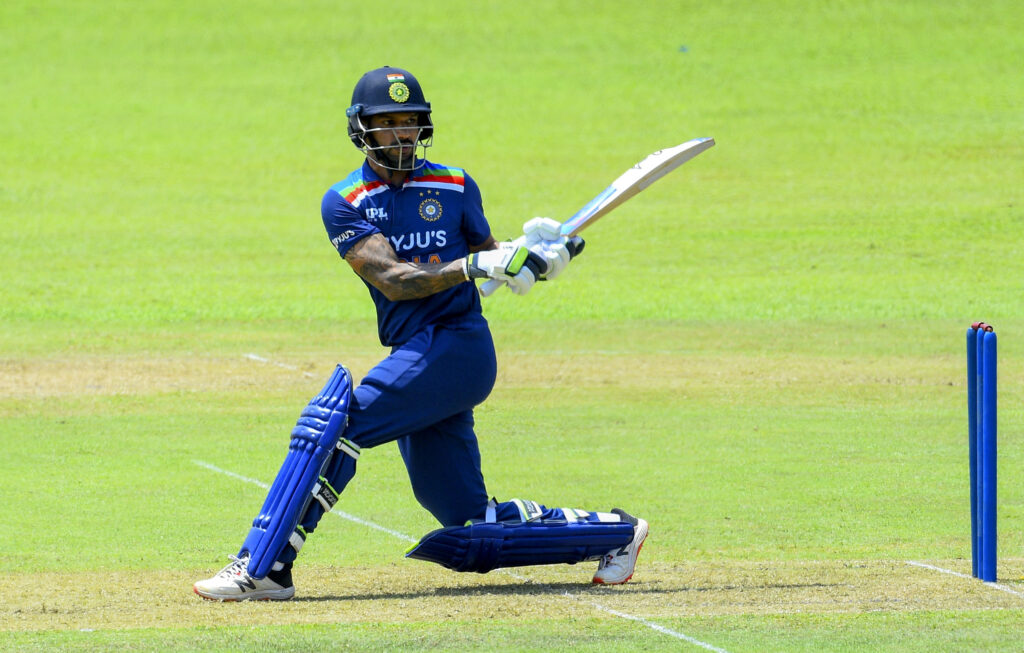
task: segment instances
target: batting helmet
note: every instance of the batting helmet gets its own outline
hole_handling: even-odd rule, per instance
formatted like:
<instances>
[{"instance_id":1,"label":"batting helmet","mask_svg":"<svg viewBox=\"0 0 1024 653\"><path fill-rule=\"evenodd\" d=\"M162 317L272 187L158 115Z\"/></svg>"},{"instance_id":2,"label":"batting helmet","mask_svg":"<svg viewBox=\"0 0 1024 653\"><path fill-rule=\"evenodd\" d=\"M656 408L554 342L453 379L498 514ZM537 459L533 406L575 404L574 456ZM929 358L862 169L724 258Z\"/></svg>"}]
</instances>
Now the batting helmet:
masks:
<instances>
[{"instance_id":1,"label":"batting helmet","mask_svg":"<svg viewBox=\"0 0 1024 653\"><path fill-rule=\"evenodd\" d=\"M379 114L409 112L418 113L420 130L416 141L418 146L425 149L431 145L433 130L430 103L426 101L420 84L411 73L403 69L387 66L364 73L353 90L351 106L345 111L348 121L348 134L356 147L385 167L396 169L411 169L411 161L397 162L387 157L371 135L374 131L367 126L367 118Z\"/></svg>"}]
</instances>

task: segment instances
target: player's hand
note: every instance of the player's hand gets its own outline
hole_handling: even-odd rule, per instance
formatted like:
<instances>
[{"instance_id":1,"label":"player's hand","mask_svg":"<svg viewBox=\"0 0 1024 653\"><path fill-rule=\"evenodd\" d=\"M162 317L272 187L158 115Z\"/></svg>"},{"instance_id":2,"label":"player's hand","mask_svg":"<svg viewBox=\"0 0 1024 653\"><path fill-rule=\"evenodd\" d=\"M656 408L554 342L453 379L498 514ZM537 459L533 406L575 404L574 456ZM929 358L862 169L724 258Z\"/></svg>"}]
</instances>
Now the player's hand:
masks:
<instances>
[{"instance_id":1,"label":"player's hand","mask_svg":"<svg viewBox=\"0 0 1024 653\"><path fill-rule=\"evenodd\" d=\"M524 223L522 241L532 251L545 259L548 265L547 271L541 276L541 280L552 280L562 272L574 256L583 250L584 243L582 238L576 237L570 239L561 234L561 224L550 218L536 217Z\"/></svg>"},{"instance_id":2,"label":"player's hand","mask_svg":"<svg viewBox=\"0 0 1024 653\"><path fill-rule=\"evenodd\" d=\"M518 274L506 280L506 284L511 292L518 295L525 295L533 286L538 279L538 275L528 268L525 265Z\"/></svg>"},{"instance_id":3,"label":"player's hand","mask_svg":"<svg viewBox=\"0 0 1024 653\"><path fill-rule=\"evenodd\" d=\"M510 291L518 295L525 295L533 286L539 278L539 273L535 274L531 269L524 266L520 273L512 277L504 279L492 278L488 280L480 286L480 292L484 297L488 297L502 287L507 286Z\"/></svg>"},{"instance_id":4,"label":"player's hand","mask_svg":"<svg viewBox=\"0 0 1024 653\"><path fill-rule=\"evenodd\" d=\"M563 237L558 240L552 241L542 241L528 246L530 250L544 259L547 263L547 272L541 276L541 280L551 280L558 276L565 268L568 264L571 258L569 250L567 246L567 239Z\"/></svg>"},{"instance_id":5,"label":"player's hand","mask_svg":"<svg viewBox=\"0 0 1024 653\"><path fill-rule=\"evenodd\" d=\"M564 236L560 233L561 225L558 221L545 217L534 217L523 224L523 232L529 244L533 244L542 241L552 241L565 240Z\"/></svg>"},{"instance_id":6,"label":"player's hand","mask_svg":"<svg viewBox=\"0 0 1024 653\"><path fill-rule=\"evenodd\" d=\"M507 244L518 246L525 246L548 264L545 271L535 275L535 280L550 280L562 272L569 261L583 251L586 242L579 236L568 238L560 236L560 224L549 218L533 218L524 225L524 234ZM481 296L488 297L505 284L504 280L493 278L480 286ZM554 236L553 240L544 240L547 236ZM530 289L527 288L518 294L524 294Z\"/></svg>"},{"instance_id":7,"label":"player's hand","mask_svg":"<svg viewBox=\"0 0 1024 653\"><path fill-rule=\"evenodd\" d=\"M547 264L544 258L533 252L522 244L514 242L501 242L496 249L482 251L469 254L464 260L464 269L469 279L488 278L507 283L516 294L525 294L542 274L547 273Z\"/></svg>"}]
</instances>

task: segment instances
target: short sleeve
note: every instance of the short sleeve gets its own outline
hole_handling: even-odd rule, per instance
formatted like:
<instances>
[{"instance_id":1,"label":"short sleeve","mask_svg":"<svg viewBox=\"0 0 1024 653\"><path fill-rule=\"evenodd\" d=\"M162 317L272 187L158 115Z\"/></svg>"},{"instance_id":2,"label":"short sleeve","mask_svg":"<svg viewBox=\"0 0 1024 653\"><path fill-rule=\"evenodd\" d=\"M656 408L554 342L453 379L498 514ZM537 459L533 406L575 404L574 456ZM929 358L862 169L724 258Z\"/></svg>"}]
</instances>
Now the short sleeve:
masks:
<instances>
[{"instance_id":1,"label":"short sleeve","mask_svg":"<svg viewBox=\"0 0 1024 653\"><path fill-rule=\"evenodd\" d=\"M379 229L368 222L357 209L347 202L336 190L330 189L323 198L321 208L322 219L329 238L332 244L343 258L347 252L355 243L364 238L375 233L380 233Z\"/></svg>"}]
</instances>

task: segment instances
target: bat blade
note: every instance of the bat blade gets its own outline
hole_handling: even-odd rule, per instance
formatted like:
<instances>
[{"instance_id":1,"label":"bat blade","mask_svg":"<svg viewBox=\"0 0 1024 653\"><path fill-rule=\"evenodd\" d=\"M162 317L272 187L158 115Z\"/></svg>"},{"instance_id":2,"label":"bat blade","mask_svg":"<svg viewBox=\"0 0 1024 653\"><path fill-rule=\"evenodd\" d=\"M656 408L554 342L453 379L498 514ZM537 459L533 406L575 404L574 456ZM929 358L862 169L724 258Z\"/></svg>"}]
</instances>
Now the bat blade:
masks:
<instances>
[{"instance_id":1,"label":"bat blade","mask_svg":"<svg viewBox=\"0 0 1024 653\"><path fill-rule=\"evenodd\" d=\"M713 146L715 142L713 138L706 137L691 140L677 146L654 152L625 172L603 191L560 226L562 235L572 237L596 221L664 176Z\"/></svg>"},{"instance_id":2,"label":"bat blade","mask_svg":"<svg viewBox=\"0 0 1024 653\"><path fill-rule=\"evenodd\" d=\"M596 221L661 178L714 145L715 141L710 136L691 140L674 147L657 151L651 154L621 175L610 185L560 226L560 234L571 238ZM485 297L492 294L505 282L489 279L480 286L480 293Z\"/></svg>"}]
</instances>

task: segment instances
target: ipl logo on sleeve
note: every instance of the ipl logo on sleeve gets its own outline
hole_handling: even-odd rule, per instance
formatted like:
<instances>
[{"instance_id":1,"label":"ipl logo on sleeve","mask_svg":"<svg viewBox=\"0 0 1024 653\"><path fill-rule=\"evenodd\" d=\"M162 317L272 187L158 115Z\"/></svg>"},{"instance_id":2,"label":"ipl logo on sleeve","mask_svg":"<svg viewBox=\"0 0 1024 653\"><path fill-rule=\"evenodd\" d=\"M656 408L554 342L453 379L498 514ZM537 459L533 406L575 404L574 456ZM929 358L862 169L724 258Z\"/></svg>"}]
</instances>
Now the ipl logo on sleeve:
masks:
<instances>
[{"instance_id":1,"label":"ipl logo on sleeve","mask_svg":"<svg viewBox=\"0 0 1024 653\"><path fill-rule=\"evenodd\" d=\"M419 206L419 214L422 219L429 222L433 222L439 219L443 212L442 204L436 199L432 198L428 198L423 200Z\"/></svg>"}]
</instances>

